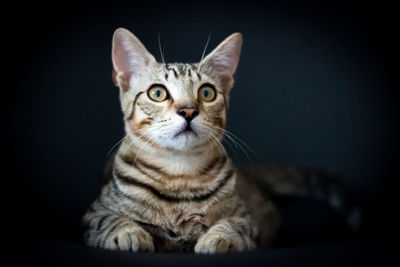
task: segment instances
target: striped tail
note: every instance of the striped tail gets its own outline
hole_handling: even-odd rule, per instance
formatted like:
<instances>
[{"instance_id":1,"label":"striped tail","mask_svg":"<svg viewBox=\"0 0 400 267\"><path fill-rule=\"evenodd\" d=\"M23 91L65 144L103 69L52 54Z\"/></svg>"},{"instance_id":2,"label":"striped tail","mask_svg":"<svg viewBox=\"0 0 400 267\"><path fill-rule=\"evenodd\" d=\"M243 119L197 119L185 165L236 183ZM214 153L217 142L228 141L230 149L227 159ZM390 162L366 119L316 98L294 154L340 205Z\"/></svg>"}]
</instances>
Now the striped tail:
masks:
<instances>
[{"instance_id":1,"label":"striped tail","mask_svg":"<svg viewBox=\"0 0 400 267\"><path fill-rule=\"evenodd\" d=\"M241 174L255 180L261 188L268 196L275 197L302 197L316 200L327 203L336 211L344 217L349 227L355 231L359 230L362 219L362 213L361 208L356 205L350 199L344 184L338 178L319 171L306 169L295 165L265 165L261 166L255 166L238 169Z\"/></svg>"}]
</instances>

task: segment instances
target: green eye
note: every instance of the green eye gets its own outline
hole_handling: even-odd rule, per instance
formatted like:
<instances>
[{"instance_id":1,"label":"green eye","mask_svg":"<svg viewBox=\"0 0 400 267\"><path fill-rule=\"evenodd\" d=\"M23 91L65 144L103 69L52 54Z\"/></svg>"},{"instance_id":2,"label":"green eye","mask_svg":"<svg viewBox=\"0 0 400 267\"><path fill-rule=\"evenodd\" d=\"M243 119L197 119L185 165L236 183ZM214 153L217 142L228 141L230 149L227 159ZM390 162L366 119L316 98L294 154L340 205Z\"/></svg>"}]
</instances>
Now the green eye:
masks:
<instances>
[{"instance_id":1,"label":"green eye","mask_svg":"<svg viewBox=\"0 0 400 267\"><path fill-rule=\"evenodd\" d=\"M161 102L167 99L168 95L167 91L164 87L157 85L149 89L148 94L149 98L157 102Z\"/></svg>"},{"instance_id":2,"label":"green eye","mask_svg":"<svg viewBox=\"0 0 400 267\"><path fill-rule=\"evenodd\" d=\"M199 90L199 99L203 100L201 101L209 102L213 101L215 99L216 95L215 89L210 85L203 85Z\"/></svg>"}]
</instances>

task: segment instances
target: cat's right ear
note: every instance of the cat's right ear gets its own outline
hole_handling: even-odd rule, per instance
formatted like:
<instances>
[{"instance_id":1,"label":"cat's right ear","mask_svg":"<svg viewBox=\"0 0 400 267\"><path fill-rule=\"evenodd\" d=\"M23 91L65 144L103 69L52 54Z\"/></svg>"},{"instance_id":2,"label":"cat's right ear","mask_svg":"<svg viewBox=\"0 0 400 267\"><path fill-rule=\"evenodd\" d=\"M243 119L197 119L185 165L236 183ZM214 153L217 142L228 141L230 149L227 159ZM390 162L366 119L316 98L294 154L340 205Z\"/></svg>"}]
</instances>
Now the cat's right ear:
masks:
<instances>
[{"instance_id":1,"label":"cat's right ear","mask_svg":"<svg viewBox=\"0 0 400 267\"><path fill-rule=\"evenodd\" d=\"M112 48L113 77L114 83L124 91L128 91L130 87L129 82L132 76L140 75L145 72L147 67L156 61L154 57L150 54L138 38L129 31L123 28L118 28L114 33L113 37Z\"/></svg>"}]
</instances>

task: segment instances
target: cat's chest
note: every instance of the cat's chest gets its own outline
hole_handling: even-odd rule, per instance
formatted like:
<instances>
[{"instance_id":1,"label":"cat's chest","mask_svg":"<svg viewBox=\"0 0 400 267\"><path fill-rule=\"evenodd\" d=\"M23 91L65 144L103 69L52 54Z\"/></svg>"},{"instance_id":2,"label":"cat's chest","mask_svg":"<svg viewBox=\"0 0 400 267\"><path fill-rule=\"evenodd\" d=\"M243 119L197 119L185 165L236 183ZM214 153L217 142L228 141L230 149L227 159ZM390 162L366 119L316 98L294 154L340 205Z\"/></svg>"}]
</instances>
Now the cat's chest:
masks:
<instances>
[{"instance_id":1,"label":"cat's chest","mask_svg":"<svg viewBox=\"0 0 400 267\"><path fill-rule=\"evenodd\" d=\"M149 219L142 225L153 237L155 246L157 251L174 251L191 252L200 236L205 233L213 225L220 219L229 216L232 212L236 198L224 198L217 201L200 201L165 203L156 207L153 207L151 217L146 217Z\"/></svg>"}]
</instances>

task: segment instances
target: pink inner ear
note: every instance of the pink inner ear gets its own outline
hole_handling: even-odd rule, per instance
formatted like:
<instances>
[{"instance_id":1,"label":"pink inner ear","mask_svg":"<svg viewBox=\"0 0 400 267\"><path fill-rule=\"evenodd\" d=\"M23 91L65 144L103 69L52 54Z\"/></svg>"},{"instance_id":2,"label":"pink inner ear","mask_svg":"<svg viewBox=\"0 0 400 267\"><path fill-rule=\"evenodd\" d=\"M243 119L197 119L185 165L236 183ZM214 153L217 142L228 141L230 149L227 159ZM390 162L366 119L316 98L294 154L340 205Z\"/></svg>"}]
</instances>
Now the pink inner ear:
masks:
<instances>
[{"instance_id":1,"label":"pink inner ear","mask_svg":"<svg viewBox=\"0 0 400 267\"><path fill-rule=\"evenodd\" d=\"M241 50L242 40L241 34L235 33L230 36L226 39L216 48L207 56L202 64L210 71L212 75L216 76L221 82L222 86L226 88L233 85L233 79L237 68Z\"/></svg>"},{"instance_id":2,"label":"pink inner ear","mask_svg":"<svg viewBox=\"0 0 400 267\"><path fill-rule=\"evenodd\" d=\"M122 28L120 28L115 31L113 39L112 58L114 69L113 77L114 83L120 87L125 91L129 90L129 83L132 76L140 75L142 72L146 72L147 67L155 61L154 57L150 54L137 37L127 30Z\"/></svg>"},{"instance_id":3,"label":"pink inner ear","mask_svg":"<svg viewBox=\"0 0 400 267\"><path fill-rule=\"evenodd\" d=\"M129 53L127 48L123 44L124 40L123 40L122 36L115 36L113 42L112 58L113 64L113 80L115 85L121 87L126 92L129 88L129 83L130 77L132 73L130 69L129 57Z\"/></svg>"},{"instance_id":4,"label":"pink inner ear","mask_svg":"<svg viewBox=\"0 0 400 267\"><path fill-rule=\"evenodd\" d=\"M128 42L124 40L123 40L122 36L118 36L114 38L113 43L112 60L113 58L114 69L118 72L125 72L130 71L130 67L129 60L130 60L129 55ZM124 41L126 45L124 47Z\"/></svg>"},{"instance_id":5,"label":"pink inner ear","mask_svg":"<svg viewBox=\"0 0 400 267\"><path fill-rule=\"evenodd\" d=\"M113 39L112 56L112 60L114 69L113 78L116 85L121 87L125 91L129 89L129 82L132 76L138 74L143 71L145 71L148 65L155 61L154 57L150 54L139 40L132 33L125 29L121 28L115 31Z\"/></svg>"},{"instance_id":6,"label":"pink inner ear","mask_svg":"<svg viewBox=\"0 0 400 267\"><path fill-rule=\"evenodd\" d=\"M236 71L239 59L240 52L240 48L234 43L227 43L223 48L222 46L223 49L220 54L217 55L218 59L216 64L220 64L219 68L227 75L233 77Z\"/></svg>"}]
</instances>

